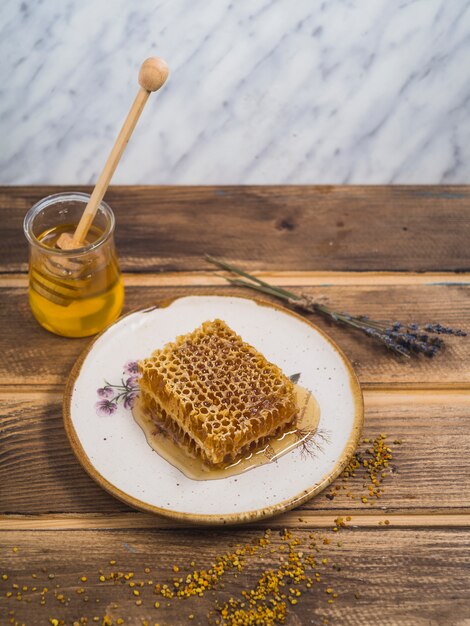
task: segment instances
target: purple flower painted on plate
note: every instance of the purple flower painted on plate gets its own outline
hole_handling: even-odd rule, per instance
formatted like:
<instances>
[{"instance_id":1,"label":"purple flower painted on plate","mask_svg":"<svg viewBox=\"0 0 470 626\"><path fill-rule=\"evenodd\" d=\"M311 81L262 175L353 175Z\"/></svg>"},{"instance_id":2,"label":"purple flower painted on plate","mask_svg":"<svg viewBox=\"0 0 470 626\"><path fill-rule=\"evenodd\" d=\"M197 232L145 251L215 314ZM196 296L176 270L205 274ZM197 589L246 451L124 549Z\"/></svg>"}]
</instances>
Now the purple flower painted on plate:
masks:
<instances>
[{"instance_id":1,"label":"purple flower painted on plate","mask_svg":"<svg viewBox=\"0 0 470 626\"><path fill-rule=\"evenodd\" d=\"M113 389L109 386L105 386L97 389L97 393L99 397L104 398L112 398L114 394Z\"/></svg>"},{"instance_id":2,"label":"purple flower painted on plate","mask_svg":"<svg viewBox=\"0 0 470 626\"><path fill-rule=\"evenodd\" d=\"M125 396L123 404L124 408L131 410L133 407L137 394L138 393L131 393Z\"/></svg>"},{"instance_id":3,"label":"purple flower painted on plate","mask_svg":"<svg viewBox=\"0 0 470 626\"><path fill-rule=\"evenodd\" d=\"M114 414L117 408L117 404L107 399L96 402L95 407L98 415L103 416L108 416Z\"/></svg>"},{"instance_id":4,"label":"purple flower painted on plate","mask_svg":"<svg viewBox=\"0 0 470 626\"><path fill-rule=\"evenodd\" d=\"M132 376L128 378L125 383L127 387L132 388L137 388L138 386L138 376Z\"/></svg>"},{"instance_id":5,"label":"purple flower painted on plate","mask_svg":"<svg viewBox=\"0 0 470 626\"><path fill-rule=\"evenodd\" d=\"M127 411L132 409L139 390L139 377L138 362L134 360L130 360L123 366L123 376L120 383L112 384L105 380L103 386L97 389L98 402L96 402L95 407L98 415L103 416L108 416L115 413L120 402ZM124 376L128 377L124 381Z\"/></svg>"},{"instance_id":6,"label":"purple flower painted on plate","mask_svg":"<svg viewBox=\"0 0 470 626\"><path fill-rule=\"evenodd\" d=\"M124 365L123 372L124 374L133 375L137 375L139 372L138 366L138 362L130 360Z\"/></svg>"}]
</instances>

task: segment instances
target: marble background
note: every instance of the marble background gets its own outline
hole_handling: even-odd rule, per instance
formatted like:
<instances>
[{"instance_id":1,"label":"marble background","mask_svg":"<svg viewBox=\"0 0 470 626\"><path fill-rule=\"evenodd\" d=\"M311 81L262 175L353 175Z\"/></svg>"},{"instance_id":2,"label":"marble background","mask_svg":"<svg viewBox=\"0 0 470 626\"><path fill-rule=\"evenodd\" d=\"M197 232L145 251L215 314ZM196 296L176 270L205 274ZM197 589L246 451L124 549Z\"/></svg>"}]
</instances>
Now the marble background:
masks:
<instances>
[{"instance_id":1,"label":"marble background","mask_svg":"<svg viewBox=\"0 0 470 626\"><path fill-rule=\"evenodd\" d=\"M168 83L156 96L152 96L112 182L121 184L378 183L470 183L470 1L461 0L244 0L1 0L0 11L1 96L0 101L0 184L87 184L95 181L137 90L136 77L142 59L157 54L167 59L171 72Z\"/></svg>"}]
</instances>

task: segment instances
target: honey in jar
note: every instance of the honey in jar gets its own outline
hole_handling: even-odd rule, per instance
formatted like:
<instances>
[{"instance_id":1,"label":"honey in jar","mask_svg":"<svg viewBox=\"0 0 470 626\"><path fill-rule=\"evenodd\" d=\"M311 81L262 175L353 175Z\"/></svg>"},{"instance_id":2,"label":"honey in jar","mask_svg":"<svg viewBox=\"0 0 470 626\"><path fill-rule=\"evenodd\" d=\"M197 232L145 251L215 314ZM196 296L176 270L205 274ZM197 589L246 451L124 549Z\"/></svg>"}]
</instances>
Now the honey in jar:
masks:
<instances>
[{"instance_id":1,"label":"honey in jar","mask_svg":"<svg viewBox=\"0 0 470 626\"><path fill-rule=\"evenodd\" d=\"M87 194L75 193L51 195L32 207L26 216L24 226L26 236L30 244L29 285L29 300L32 311L38 322L49 331L66 337L82 337L96 334L115 320L121 312L124 299L124 291L114 245L114 216L107 203L101 203L83 246L72 250L63 250L57 247L57 239L64 233L73 233L89 198Z\"/></svg>"}]
</instances>

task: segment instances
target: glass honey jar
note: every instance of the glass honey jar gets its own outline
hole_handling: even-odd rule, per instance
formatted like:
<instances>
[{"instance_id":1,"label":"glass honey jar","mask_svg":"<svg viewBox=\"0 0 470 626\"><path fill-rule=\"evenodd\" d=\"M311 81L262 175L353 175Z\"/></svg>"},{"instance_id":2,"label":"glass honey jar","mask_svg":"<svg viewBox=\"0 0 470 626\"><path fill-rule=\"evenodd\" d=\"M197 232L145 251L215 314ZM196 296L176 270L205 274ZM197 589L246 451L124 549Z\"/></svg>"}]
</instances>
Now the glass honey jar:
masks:
<instances>
[{"instance_id":1,"label":"glass honey jar","mask_svg":"<svg viewBox=\"0 0 470 626\"><path fill-rule=\"evenodd\" d=\"M96 334L115 320L121 312L124 299L124 290L115 250L114 239L115 217L109 205L102 201L89 231L84 245L78 249L66 250L57 247L56 242L62 233L73 234L90 197L87 193L67 192L51 195L41 200L28 211L24 221L24 231L29 244L29 302L34 316L43 327L56 334L68 337L82 337Z\"/></svg>"}]
</instances>

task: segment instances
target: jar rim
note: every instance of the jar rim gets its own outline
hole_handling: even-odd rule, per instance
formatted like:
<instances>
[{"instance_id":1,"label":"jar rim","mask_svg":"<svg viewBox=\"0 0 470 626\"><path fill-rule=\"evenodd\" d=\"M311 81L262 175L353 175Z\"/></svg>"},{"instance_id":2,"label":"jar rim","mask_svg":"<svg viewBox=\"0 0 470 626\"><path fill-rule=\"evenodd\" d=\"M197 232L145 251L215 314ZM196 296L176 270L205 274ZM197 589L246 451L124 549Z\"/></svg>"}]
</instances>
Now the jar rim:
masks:
<instances>
[{"instance_id":1,"label":"jar rim","mask_svg":"<svg viewBox=\"0 0 470 626\"><path fill-rule=\"evenodd\" d=\"M29 243L42 251L65 257L69 256L79 256L90 252L98 248L107 241L114 232L115 222L115 217L113 211L105 201L101 201L99 207L107 217L107 222L106 227L101 236L95 241L85 246L79 248L68 250L57 248L52 248L41 243L34 234L33 229L34 220L41 210L49 206L60 202L75 201L82 202L86 205L92 195L82 192L72 192L61 192L47 196L37 202L29 209L24 218L23 227L24 233Z\"/></svg>"}]
</instances>

